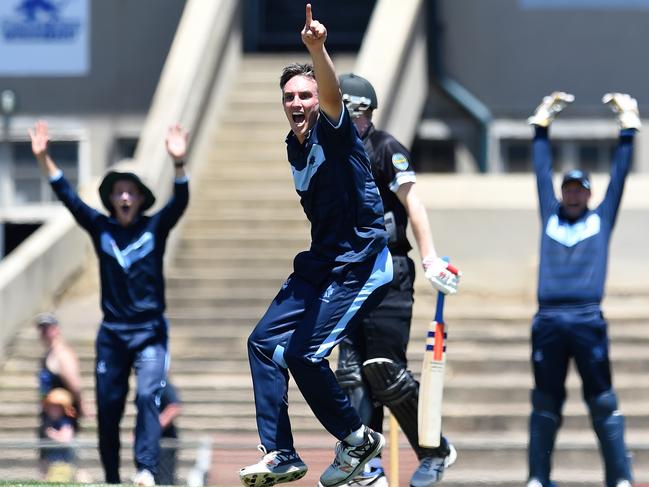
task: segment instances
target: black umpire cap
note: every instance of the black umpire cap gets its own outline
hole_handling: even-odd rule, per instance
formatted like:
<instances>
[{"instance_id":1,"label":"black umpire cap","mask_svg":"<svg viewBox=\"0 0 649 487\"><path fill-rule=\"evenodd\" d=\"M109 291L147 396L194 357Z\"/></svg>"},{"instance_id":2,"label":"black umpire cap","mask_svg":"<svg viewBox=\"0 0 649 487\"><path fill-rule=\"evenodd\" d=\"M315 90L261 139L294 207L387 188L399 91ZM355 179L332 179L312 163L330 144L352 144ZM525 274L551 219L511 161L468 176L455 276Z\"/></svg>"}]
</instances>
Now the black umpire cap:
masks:
<instances>
[{"instance_id":1,"label":"black umpire cap","mask_svg":"<svg viewBox=\"0 0 649 487\"><path fill-rule=\"evenodd\" d=\"M561 186L563 188L567 184L574 181L579 182L581 186L585 189L590 190L591 186L589 175L585 172L579 169L574 169L569 171L564 174Z\"/></svg>"},{"instance_id":2,"label":"black umpire cap","mask_svg":"<svg viewBox=\"0 0 649 487\"><path fill-rule=\"evenodd\" d=\"M338 81L344 98L346 95L356 97L366 98L369 102L369 109L376 109L378 104L376 93L371 83L366 79L353 73L341 74Z\"/></svg>"}]
</instances>

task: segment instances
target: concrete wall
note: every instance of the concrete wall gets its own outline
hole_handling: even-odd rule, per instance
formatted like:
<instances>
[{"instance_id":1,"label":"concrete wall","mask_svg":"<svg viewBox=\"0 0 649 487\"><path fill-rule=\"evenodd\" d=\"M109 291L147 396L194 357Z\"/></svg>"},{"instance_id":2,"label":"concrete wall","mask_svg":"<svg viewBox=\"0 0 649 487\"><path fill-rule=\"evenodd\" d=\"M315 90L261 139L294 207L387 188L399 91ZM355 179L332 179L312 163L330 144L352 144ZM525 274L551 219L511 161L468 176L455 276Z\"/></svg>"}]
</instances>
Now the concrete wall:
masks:
<instances>
[{"instance_id":1,"label":"concrete wall","mask_svg":"<svg viewBox=\"0 0 649 487\"><path fill-rule=\"evenodd\" d=\"M90 0L90 38L89 55L90 71L88 76L80 77L0 77L0 90L11 89L16 93L18 103L17 114L81 115L86 114L145 113L148 109L185 4L187 0Z\"/></svg>"},{"instance_id":2,"label":"concrete wall","mask_svg":"<svg viewBox=\"0 0 649 487\"><path fill-rule=\"evenodd\" d=\"M378 107L373 116L373 121L376 126L391 133L408 147L415 138L418 123L427 97L428 83L426 40L426 25L423 14L424 9L422 0L413 0L404 4L386 0L379 0L374 9L354 69L355 73L364 77L371 82L377 94ZM386 29L391 31L391 35L386 35Z\"/></svg>"},{"instance_id":3,"label":"concrete wall","mask_svg":"<svg viewBox=\"0 0 649 487\"><path fill-rule=\"evenodd\" d=\"M464 272L462 285L463 293L485 296L512 296L526 300L533 299L536 291L540 230L535 182L533 175L499 175L485 176L425 175L419 174L417 186L418 193L428 209L437 251L441 254L450 256ZM646 278L649 272L649 261L646 257L647 223L649 219L649 176L632 175L628 180L612 241L609 262L608 293L639 295L649 293L649 284ZM608 175L593 176L593 189L592 206L596 206L602 199L608 182ZM554 184L558 191L559 179Z\"/></svg>"},{"instance_id":4,"label":"concrete wall","mask_svg":"<svg viewBox=\"0 0 649 487\"><path fill-rule=\"evenodd\" d=\"M64 283L79 270L89 247L89 240L77 226L66 210L61 209L49 221L49 225L44 225L33 234L8 257L0 262L0 359L3 359L5 345L14 335L17 325L52 304L54 297Z\"/></svg>"},{"instance_id":5,"label":"concrete wall","mask_svg":"<svg viewBox=\"0 0 649 487\"><path fill-rule=\"evenodd\" d=\"M649 1L645 7L629 8L630 2L608 2L608 8L552 8L553 4L570 4L570 2L531 2L524 0L440 0L443 34L443 49L448 75L455 78L485 103L497 118L507 117L522 118L537 104L542 95L558 89L574 93L577 100L566 117L599 116L608 117L608 113L600 102L602 94L612 90L632 93L639 99L641 111L649 112L649 65L645 61L645 47L649 42ZM531 3L546 6L543 8L524 8ZM596 2L580 2L584 5Z\"/></svg>"}]
</instances>

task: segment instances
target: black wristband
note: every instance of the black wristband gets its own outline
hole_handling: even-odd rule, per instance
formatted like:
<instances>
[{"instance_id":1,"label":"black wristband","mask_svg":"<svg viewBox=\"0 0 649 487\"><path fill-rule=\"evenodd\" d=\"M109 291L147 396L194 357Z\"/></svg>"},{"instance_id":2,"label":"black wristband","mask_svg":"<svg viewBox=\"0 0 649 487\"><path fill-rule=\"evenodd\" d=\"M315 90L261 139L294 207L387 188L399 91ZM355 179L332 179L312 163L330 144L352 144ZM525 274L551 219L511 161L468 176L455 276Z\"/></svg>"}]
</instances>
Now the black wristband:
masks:
<instances>
[{"instance_id":1,"label":"black wristband","mask_svg":"<svg viewBox=\"0 0 649 487\"><path fill-rule=\"evenodd\" d=\"M174 161L174 165L176 168L180 168L184 166L185 165L185 161L183 160L177 160L179 161Z\"/></svg>"}]
</instances>

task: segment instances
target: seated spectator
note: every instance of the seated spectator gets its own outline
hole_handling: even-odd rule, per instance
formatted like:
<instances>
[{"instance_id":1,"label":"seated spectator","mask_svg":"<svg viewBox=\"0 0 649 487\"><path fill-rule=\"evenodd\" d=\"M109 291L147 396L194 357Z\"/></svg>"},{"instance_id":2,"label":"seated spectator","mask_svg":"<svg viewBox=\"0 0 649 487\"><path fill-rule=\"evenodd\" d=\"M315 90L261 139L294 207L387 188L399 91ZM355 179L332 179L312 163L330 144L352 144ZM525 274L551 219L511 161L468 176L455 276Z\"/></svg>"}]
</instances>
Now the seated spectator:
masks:
<instances>
[{"instance_id":1,"label":"seated spectator","mask_svg":"<svg viewBox=\"0 0 649 487\"><path fill-rule=\"evenodd\" d=\"M34 319L40 333L40 337L45 349L45 353L42 359L39 374L39 383L41 402L53 388L63 388L68 390L73 398L73 405L77 414L75 421L75 430L78 426L77 421L79 416L85 416L86 411L81 396L81 379L79 363L77 356L70 346L66 344L61 332L58 320L52 313L41 313Z\"/></svg>"},{"instance_id":2,"label":"seated spectator","mask_svg":"<svg viewBox=\"0 0 649 487\"><path fill-rule=\"evenodd\" d=\"M75 463L75 453L72 443L75 437L75 425L76 411L73 405L72 393L61 387L52 389L43 400L43 420L38 434L45 444L41 449L41 468L48 482L70 482L74 479Z\"/></svg>"}]
</instances>

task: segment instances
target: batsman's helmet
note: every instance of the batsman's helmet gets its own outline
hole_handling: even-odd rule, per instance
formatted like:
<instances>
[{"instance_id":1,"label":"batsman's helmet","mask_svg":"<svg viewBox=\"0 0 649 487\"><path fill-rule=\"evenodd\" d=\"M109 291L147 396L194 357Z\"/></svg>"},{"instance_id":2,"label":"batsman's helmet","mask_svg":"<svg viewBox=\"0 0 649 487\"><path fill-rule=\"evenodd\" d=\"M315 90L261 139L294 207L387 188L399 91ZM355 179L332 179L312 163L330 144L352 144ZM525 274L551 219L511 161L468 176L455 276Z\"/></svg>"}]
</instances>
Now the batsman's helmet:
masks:
<instances>
[{"instance_id":1,"label":"batsman's helmet","mask_svg":"<svg viewBox=\"0 0 649 487\"><path fill-rule=\"evenodd\" d=\"M378 105L376 93L371 83L366 79L352 73L344 74L339 77L339 82L344 101L352 116L360 116L364 111L376 109Z\"/></svg>"}]
</instances>

